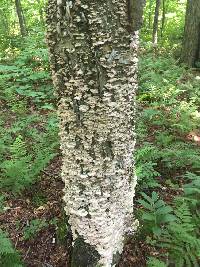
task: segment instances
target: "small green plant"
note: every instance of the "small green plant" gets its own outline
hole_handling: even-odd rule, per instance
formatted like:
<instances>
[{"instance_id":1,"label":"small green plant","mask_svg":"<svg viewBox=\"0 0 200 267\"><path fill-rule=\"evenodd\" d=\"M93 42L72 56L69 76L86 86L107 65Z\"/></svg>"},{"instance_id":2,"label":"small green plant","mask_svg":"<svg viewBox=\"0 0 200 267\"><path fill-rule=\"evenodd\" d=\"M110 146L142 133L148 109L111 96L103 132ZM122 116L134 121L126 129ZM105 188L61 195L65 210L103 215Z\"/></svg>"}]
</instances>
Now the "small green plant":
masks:
<instances>
[{"instance_id":1,"label":"small green plant","mask_svg":"<svg viewBox=\"0 0 200 267\"><path fill-rule=\"evenodd\" d=\"M19 254L14 248L11 241L8 237L8 234L0 229L0 266L3 267L21 267L23 266L21 263Z\"/></svg>"},{"instance_id":2,"label":"small green plant","mask_svg":"<svg viewBox=\"0 0 200 267\"><path fill-rule=\"evenodd\" d=\"M57 221L56 224L56 237L59 243L62 244L66 244L67 236L69 232L67 221L67 217L63 212L62 218Z\"/></svg>"},{"instance_id":3,"label":"small green plant","mask_svg":"<svg viewBox=\"0 0 200 267\"><path fill-rule=\"evenodd\" d=\"M0 188L5 188L11 191L15 194L21 192L21 191L35 182L40 173L46 166L49 162L57 154L52 153L54 149L54 145L49 146L48 148L39 143L35 147L35 151L27 153L27 146L21 135L19 135L10 147L10 159L4 160L0 167L2 170L2 175L0 178L1 185L0 183Z\"/></svg>"},{"instance_id":4,"label":"small green plant","mask_svg":"<svg viewBox=\"0 0 200 267\"><path fill-rule=\"evenodd\" d=\"M12 112L16 113L17 115L21 115L26 113L27 111L26 105L27 105L26 101L24 100L19 100L21 101L16 102L18 103L14 102L11 107Z\"/></svg>"},{"instance_id":5,"label":"small green plant","mask_svg":"<svg viewBox=\"0 0 200 267\"><path fill-rule=\"evenodd\" d=\"M17 136L13 144L11 145L10 150L12 158L17 160L18 159L19 159L26 156L27 155L27 151L26 144L24 141L22 136L20 135L18 136Z\"/></svg>"},{"instance_id":6,"label":"small green plant","mask_svg":"<svg viewBox=\"0 0 200 267\"><path fill-rule=\"evenodd\" d=\"M4 203L5 199L4 195L0 195L0 213L4 211Z\"/></svg>"},{"instance_id":7,"label":"small green plant","mask_svg":"<svg viewBox=\"0 0 200 267\"><path fill-rule=\"evenodd\" d=\"M138 178L139 184L141 188L151 188L158 187L160 186L156 180L155 178L159 176L160 176L160 174L156 169L157 165L157 161L159 157L159 153L156 148L156 147L151 144L152 143L145 142L142 147L137 150L136 153L136 171Z\"/></svg>"},{"instance_id":8,"label":"small green plant","mask_svg":"<svg viewBox=\"0 0 200 267\"><path fill-rule=\"evenodd\" d=\"M38 192L34 193L32 200L33 205L37 207L44 205L47 201L47 199L45 195L41 192Z\"/></svg>"},{"instance_id":9,"label":"small green plant","mask_svg":"<svg viewBox=\"0 0 200 267\"><path fill-rule=\"evenodd\" d=\"M148 230L146 231L152 233L156 236L157 236L161 235L163 228L163 226L171 222L176 220L176 215L175 217L172 213L173 209L163 201L164 200L159 199L159 195L155 192L152 192L152 193L151 197L144 193L140 193L143 197L143 199L139 199L138 202L142 205L143 209L142 211L141 209L141 217L143 224L144 229Z\"/></svg>"},{"instance_id":10,"label":"small green plant","mask_svg":"<svg viewBox=\"0 0 200 267\"><path fill-rule=\"evenodd\" d=\"M138 113L137 132L138 144L136 155L136 160L139 189L148 193L152 187L169 187L169 192L164 191L166 195L170 194L170 197L175 198L176 192L182 193L170 207L163 201L158 198L158 194L153 192L151 196L143 193L143 198L138 201L142 207L139 212L140 220L142 224L141 232L142 238L146 238L148 245L162 250L165 264L160 262L160 259L151 258L148 263L148 266L171 266L184 267L182 266L195 267L200 266L200 248L199 241L200 227L199 229L200 217L199 211L200 203L200 179L199 175L200 163L200 151L196 141L189 138L189 133L194 131L196 133L199 126L199 95L199 78L197 79L196 75L180 66L176 65L174 59L163 54L155 56L150 52L143 55L140 59L140 70L139 75L140 80L138 96Z\"/></svg>"},{"instance_id":11,"label":"small green plant","mask_svg":"<svg viewBox=\"0 0 200 267\"><path fill-rule=\"evenodd\" d=\"M198 206L196 205L200 204L200 176L197 175L193 173L187 172L185 176L186 179L190 181L190 183L188 183L184 184L183 189L184 187L184 196L185 200L188 200L191 205L194 206Z\"/></svg>"},{"instance_id":12,"label":"small green plant","mask_svg":"<svg viewBox=\"0 0 200 267\"><path fill-rule=\"evenodd\" d=\"M48 226L47 222L45 220L41 219L33 219L35 220L31 220L30 225L25 227L23 231L23 236L24 240L28 240L32 239L44 228Z\"/></svg>"},{"instance_id":13,"label":"small green plant","mask_svg":"<svg viewBox=\"0 0 200 267\"><path fill-rule=\"evenodd\" d=\"M147 263L147 267L167 267L167 266L164 262L159 260L159 259L152 257L150 257Z\"/></svg>"},{"instance_id":14,"label":"small green plant","mask_svg":"<svg viewBox=\"0 0 200 267\"><path fill-rule=\"evenodd\" d=\"M199 253L200 245L200 239L199 239L196 231L198 227L194 224L194 220L189 208L188 204L181 200L182 204L179 199L176 204L175 211L176 217L177 215L177 220L170 223L162 232L159 239L158 238L157 246L161 247L167 250L169 255L169 263L173 265L173 266L182 267L186 266L191 267L198 267L200 262L200 251Z\"/></svg>"}]
</instances>

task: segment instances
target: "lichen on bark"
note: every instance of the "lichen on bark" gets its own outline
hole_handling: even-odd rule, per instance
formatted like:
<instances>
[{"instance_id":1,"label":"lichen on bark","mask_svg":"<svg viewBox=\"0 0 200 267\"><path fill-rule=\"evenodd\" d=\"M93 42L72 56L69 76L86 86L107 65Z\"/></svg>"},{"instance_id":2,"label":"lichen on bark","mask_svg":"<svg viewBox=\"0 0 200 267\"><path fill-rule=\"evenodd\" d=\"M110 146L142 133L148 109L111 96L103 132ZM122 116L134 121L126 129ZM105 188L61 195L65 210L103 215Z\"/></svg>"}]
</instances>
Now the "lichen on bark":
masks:
<instances>
[{"instance_id":1,"label":"lichen on bark","mask_svg":"<svg viewBox=\"0 0 200 267\"><path fill-rule=\"evenodd\" d=\"M65 209L69 217L69 223L72 230L74 242L80 237L89 247L93 247L99 257L98 265L106 267L114 266L114 255L122 252L124 239L127 233L134 230L133 207L134 188L136 184L133 156L135 140L134 133L134 106L135 92L137 85L137 57L136 53L138 42L138 32L129 33L128 8L126 0L74 0L70 1L62 0L49 0L47 11L47 36L53 80L59 100L58 113L60 120L60 130L61 146L63 157L62 178L65 183L64 198L66 205Z\"/></svg>"}]
</instances>

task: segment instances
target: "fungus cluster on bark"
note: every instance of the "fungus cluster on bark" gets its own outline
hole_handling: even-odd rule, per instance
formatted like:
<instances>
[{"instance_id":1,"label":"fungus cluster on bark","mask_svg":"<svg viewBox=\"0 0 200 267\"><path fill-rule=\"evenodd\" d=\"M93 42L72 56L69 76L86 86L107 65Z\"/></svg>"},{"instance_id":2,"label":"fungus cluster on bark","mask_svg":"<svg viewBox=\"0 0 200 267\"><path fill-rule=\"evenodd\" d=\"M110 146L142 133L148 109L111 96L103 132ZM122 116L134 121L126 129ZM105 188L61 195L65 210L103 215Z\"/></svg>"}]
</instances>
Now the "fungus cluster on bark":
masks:
<instances>
[{"instance_id":1,"label":"fungus cluster on bark","mask_svg":"<svg viewBox=\"0 0 200 267\"><path fill-rule=\"evenodd\" d=\"M130 32L130 22L127 15L128 9L127 0L96 0L91 1L85 0L68 1L64 0L49 0L47 15L47 36L53 80L59 100L58 111L60 122L60 134L63 157L62 178L65 183L64 198L66 205L65 210L69 217L69 223L72 231L74 243L74 256L72 260L72 266L113 266L116 261L116 256L122 251L125 237L129 231L134 231L133 206L134 189L136 184L133 167L134 167L133 156L135 139L134 134L134 101L137 84L137 61L138 32Z\"/></svg>"}]
</instances>

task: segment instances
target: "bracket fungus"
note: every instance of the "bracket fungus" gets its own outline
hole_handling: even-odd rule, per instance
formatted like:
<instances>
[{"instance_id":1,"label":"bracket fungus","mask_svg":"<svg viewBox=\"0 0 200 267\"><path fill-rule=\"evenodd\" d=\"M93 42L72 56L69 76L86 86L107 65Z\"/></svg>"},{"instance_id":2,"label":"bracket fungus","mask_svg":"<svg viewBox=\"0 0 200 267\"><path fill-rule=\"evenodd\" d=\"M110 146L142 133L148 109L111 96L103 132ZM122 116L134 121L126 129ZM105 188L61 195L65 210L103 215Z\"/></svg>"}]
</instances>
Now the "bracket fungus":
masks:
<instances>
[{"instance_id":1,"label":"bracket fungus","mask_svg":"<svg viewBox=\"0 0 200 267\"><path fill-rule=\"evenodd\" d=\"M135 229L133 214L133 201L136 178L134 174L134 163L133 156L135 140L134 129L134 121L135 93L137 86L137 59L138 31L128 31L129 20L127 14L127 0L70 0L49 0L47 11L47 37L53 81L59 101L58 106L58 113L60 120L60 129L61 147L63 156L62 177L65 184L64 195L66 213L69 217L69 223L72 231L74 250L72 258L72 266L102 266L107 267L115 265L117 257L122 251L126 235Z\"/></svg>"}]
</instances>

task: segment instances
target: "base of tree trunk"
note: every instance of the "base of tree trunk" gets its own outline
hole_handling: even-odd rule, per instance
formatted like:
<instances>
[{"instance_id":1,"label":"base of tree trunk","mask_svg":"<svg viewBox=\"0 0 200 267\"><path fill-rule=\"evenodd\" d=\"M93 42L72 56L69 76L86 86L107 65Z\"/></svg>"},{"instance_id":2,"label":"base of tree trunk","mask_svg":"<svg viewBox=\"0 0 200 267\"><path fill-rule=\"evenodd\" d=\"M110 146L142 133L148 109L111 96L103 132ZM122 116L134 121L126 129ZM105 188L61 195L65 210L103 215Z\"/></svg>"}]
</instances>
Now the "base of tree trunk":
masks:
<instances>
[{"instance_id":1,"label":"base of tree trunk","mask_svg":"<svg viewBox=\"0 0 200 267\"><path fill-rule=\"evenodd\" d=\"M72 252L71 265L71 267L97 267L100 259L100 255L99 254L95 249L95 248L86 243L82 237L78 237L75 241Z\"/></svg>"},{"instance_id":2,"label":"base of tree trunk","mask_svg":"<svg viewBox=\"0 0 200 267\"><path fill-rule=\"evenodd\" d=\"M99 262L101 258L100 255L95 249L95 248L90 245L86 243L82 237L78 237L75 241L71 252L71 263L70 267L101 267L101 264L100 266ZM116 266L119 262L121 257L122 256L118 253L114 255L113 258L112 266Z\"/></svg>"}]
</instances>

